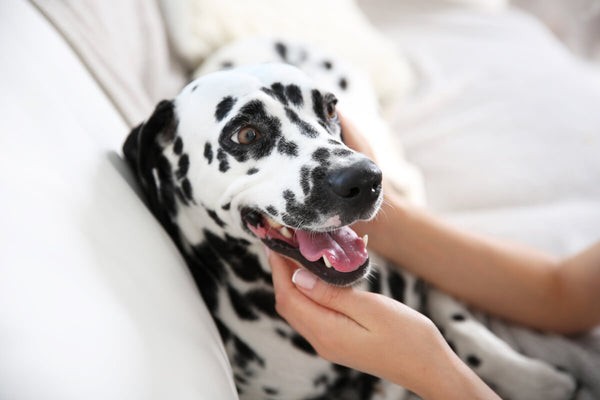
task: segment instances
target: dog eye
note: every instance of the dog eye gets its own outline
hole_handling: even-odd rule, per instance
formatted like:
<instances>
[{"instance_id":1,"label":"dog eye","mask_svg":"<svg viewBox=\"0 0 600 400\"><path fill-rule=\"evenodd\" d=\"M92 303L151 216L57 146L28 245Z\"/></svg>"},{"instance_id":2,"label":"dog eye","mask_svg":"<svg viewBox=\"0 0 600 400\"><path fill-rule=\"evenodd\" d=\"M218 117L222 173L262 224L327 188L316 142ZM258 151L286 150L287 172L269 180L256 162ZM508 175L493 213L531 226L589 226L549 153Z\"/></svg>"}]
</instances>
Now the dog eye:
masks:
<instances>
[{"instance_id":1,"label":"dog eye","mask_svg":"<svg viewBox=\"0 0 600 400\"><path fill-rule=\"evenodd\" d=\"M234 134L231 139L236 143L246 145L253 143L258 140L262 135L256 128L248 126L249 127L244 127Z\"/></svg>"},{"instance_id":2,"label":"dog eye","mask_svg":"<svg viewBox=\"0 0 600 400\"><path fill-rule=\"evenodd\" d=\"M336 109L337 99L333 99L333 100L327 103L325 108L326 116L328 120L335 120L337 117L337 113Z\"/></svg>"}]
</instances>

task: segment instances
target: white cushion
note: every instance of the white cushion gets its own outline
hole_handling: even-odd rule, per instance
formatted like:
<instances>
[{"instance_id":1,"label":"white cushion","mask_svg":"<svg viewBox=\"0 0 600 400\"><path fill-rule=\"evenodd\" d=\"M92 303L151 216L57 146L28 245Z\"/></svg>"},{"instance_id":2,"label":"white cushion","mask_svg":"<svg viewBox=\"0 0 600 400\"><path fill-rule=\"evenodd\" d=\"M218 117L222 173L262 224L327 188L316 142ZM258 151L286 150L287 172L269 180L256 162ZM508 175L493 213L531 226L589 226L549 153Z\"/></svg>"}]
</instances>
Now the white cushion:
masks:
<instances>
[{"instance_id":1,"label":"white cushion","mask_svg":"<svg viewBox=\"0 0 600 400\"><path fill-rule=\"evenodd\" d=\"M302 0L263 0L241 1L203 0L161 0L168 28L172 36L173 44L184 61L194 70L205 58L220 47L230 42L254 36L282 37L313 44L352 63L370 77L379 98L384 106L403 97L413 84L413 76L410 66L400 52L394 51L391 43L370 24L353 0Z\"/></svg>"},{"instance_id":2,"label":"white cushion","mask_svg":"<svg viewBox=\"0 0 600 400\"><path fill-rule=\"evenodd\" d=\"M4 61L0 64L0 107L4 129L0 137L0 356L0 399L28 399L231 399L237 397L230 375L230 369L215 327L177 250L127 181L131 177L117 154L128 128L69 47L29 3L13 0L0 2L0 37L11 39L0 42Z\"/></svg>"}]
</instances>

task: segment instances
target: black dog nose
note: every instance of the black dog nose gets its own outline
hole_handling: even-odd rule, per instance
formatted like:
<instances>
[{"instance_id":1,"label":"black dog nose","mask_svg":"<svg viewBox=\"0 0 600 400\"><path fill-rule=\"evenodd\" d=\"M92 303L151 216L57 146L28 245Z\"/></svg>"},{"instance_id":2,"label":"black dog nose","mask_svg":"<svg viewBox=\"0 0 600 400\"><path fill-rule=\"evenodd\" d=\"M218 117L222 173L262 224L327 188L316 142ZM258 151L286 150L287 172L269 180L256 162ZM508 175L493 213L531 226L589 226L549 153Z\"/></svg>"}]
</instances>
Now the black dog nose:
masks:
<instances>
[{"instance_id":1,"label":"black dog nose","mask_svg":"<svg viewBox=\"0 0 600 400\"><path fill-rule=\"evenodd\" d=\"M375 163L367 159L365 159L346 167L330 171L327 176L327 181L331 190L339 197L346 200L362 203L369 203L377 199L381 191L382 177L382 173Z\"/></svg>"}]
</instances>

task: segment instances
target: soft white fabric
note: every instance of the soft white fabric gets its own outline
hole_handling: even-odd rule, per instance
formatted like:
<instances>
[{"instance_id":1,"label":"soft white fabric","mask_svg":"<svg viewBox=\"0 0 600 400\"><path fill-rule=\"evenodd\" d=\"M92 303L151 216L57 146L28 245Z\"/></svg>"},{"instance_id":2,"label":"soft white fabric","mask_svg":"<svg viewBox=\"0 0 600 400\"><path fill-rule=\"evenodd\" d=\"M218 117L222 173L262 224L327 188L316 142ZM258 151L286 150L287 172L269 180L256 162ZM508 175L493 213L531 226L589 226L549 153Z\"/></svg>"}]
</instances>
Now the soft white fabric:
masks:
<instances>
[{"instance_id":1,"label":"soft white fabric","mask_svg":"<svg viewBox=\"0 0 600 400\"><path fill-rule=\"evenodd\" d=\"M148 116L158 101L173 97L187 81L183 67L177 63L172 54L159 8L155 1L139 0L128 0L115 3L73 0L52 1L30 0L52 24L78 56L130 127L136 125Z\"/></svg>"},{"instance_id":2,"label":"soft white fabric","mask_svg":"<svg viewBox=\"0 0 600 400\"><path fill-rule=\"evenodd\" d=\"M0 2L0 32L3 61L0 65L0 113L3 124L0 144L0 398L13 400L40 399L74 400L87 399L232 399L237 397L230 375L230 369L215 327L176 248L127 182L131 178L117 154L128 128L114 108L65 42L29 3L11 0Z\"/></svg>"},{"instance_id":3,"label":"soft white fabric","mask_svg":"<svg viewBox=\"0 0 600 400\"><path fill-rule=\"evenodd\" d=\"M196 69L205 58L220 47L230 42L252 36L282 37L314 44L323 49L346 59L365 72L370 78L383 105L393 102L403 97L412 86L413 76L409 65L400 52L393 50L393 46L367 21L353 0L257 0L249 1L227 0L160 0L175 48L191 69Z\"/></svg>"},{"instance_id":4,"label":"soft white fabric","mask_svg":"<svg viewBox=\"0 0 600 400\"><path fill-rule=\"evenodd\" d=\"M550 30L576 54L585 59L600 64L600 2L596 0L512 0L512 4L530 12L546 24Z\"/></svg>"},{"instance_id":5,"label":"soft white fabric","mask_svg":"<svg viewBox=\"0 0 600 400\"><path fill-rule=\"evenodd\" d=\"M514 10L491 12L445 6L435 2L419 1L390 2L383 0L364 1L360 3L383 32L408 54L419 76L418 89L408 102L397 107L393 116L393 130L404 146L407 159L417 165L423 172L429 206L435 211L468 228L532 244L557 254L570 253L600 239L600 73L574 56L538 21Z\"/></svg>"}]
</instances>

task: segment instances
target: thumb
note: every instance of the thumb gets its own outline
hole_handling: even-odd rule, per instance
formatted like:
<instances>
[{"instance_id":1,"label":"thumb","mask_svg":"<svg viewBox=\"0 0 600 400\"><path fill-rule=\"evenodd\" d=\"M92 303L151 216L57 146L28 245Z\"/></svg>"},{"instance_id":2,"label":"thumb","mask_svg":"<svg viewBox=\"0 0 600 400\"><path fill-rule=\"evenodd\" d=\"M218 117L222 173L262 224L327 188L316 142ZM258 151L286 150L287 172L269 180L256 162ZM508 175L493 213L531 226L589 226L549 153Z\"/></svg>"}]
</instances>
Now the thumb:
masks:
<instances>
[{"instance_id":1,"label":"thumb","mask_svg":"<svg viewBox=\"0 0 600 400\"><path fill-rule=\"evenodd\" d=\"M376 309L379 295L372 293L361 291L352 287L338 287L327 284L309 271L303 268L299 268L294 273L292 277L292 281L303 294L322 306L338 312L347 316L364 326L369 325L371 319L369 315L377 314Z\"/></svg>"}]
</instances>

